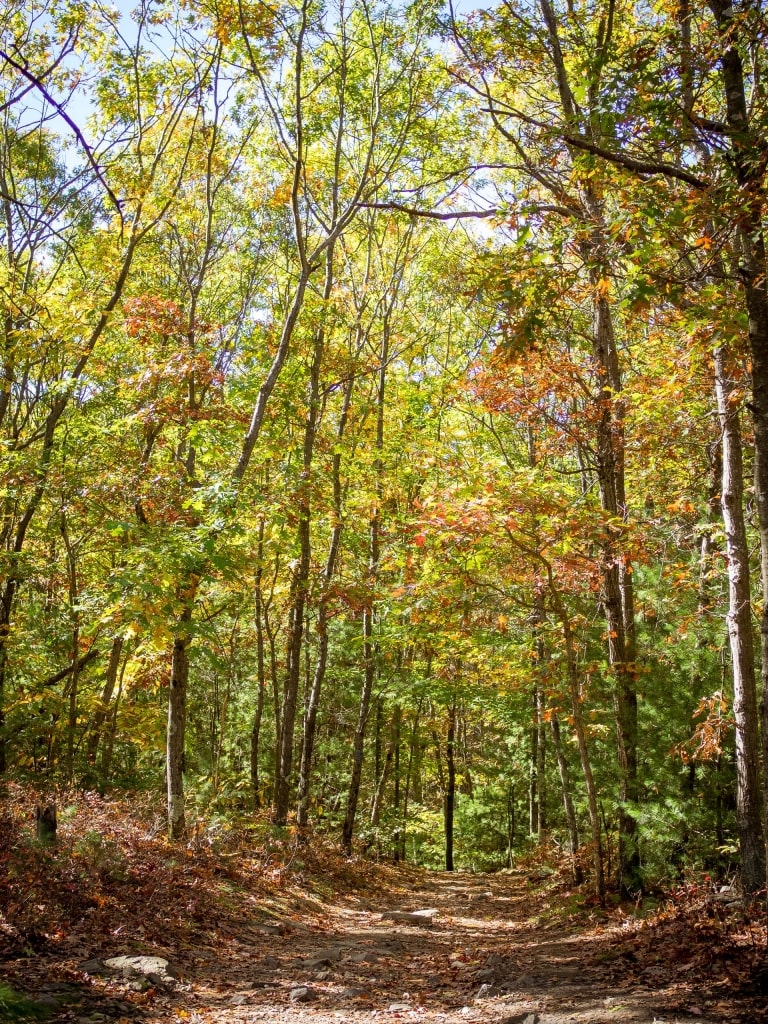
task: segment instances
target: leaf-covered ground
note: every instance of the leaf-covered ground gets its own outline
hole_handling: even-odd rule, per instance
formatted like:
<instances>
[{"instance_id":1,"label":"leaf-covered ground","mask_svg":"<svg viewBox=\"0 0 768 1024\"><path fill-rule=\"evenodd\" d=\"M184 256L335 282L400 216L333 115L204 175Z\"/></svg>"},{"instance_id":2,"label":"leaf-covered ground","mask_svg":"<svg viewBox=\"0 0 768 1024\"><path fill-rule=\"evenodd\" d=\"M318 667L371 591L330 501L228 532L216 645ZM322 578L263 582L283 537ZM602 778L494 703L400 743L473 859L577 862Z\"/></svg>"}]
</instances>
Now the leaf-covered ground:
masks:
<instances>
[{"instance_id":1,"label":"leaf-covered ground","mask_svg":"<svg viewBox=\"0 0 768 1024\"><path fill-rule=\"evenodd\" d=\"M641 919L632 906L605 910L592 906L558 876L531 866L493 875L429 873L344 858L315 841L303 846L290 834L278 839L266 823L236 832L208 827L194 835L187 846L171 846L164 840L160 811L81 796L62 812L56 849L42 849L34 839L32 796L11 788L0 827L0 1019L23 1019L31 1004L13 1005L2 984L31 999L49 1021L88 1024L175 1022L238 1024L280 1021L291 1024L401 1020L507 1024L747 1022L768 1018L765 920L748 919L737 905L702 888L685 888ZM147 954L167 958L180 976L176 982L158 983L97 970L93 962L122 954ZM434 910L421 924L386 918L388 911Z\"/></svg>"}]
</instances>

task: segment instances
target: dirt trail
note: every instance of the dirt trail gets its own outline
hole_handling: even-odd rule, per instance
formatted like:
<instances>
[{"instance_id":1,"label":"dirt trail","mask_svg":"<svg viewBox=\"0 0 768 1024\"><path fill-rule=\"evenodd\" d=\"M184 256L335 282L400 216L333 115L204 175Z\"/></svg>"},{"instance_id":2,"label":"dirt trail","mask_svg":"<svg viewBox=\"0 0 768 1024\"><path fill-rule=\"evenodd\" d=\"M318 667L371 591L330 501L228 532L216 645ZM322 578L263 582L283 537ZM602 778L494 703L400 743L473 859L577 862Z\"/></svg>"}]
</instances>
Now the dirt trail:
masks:
<instances>
[{"instance_id":1,"label":"dirt trail","mask_svg":"<svg viewBox=\"0 0 768 1024\"><path fill-rule=\"evenodd\" d=\"M414 887L333 898L321 906L296 906L293 916L281 924L276 919L245 915L235 933L221 937L221 946L187 951L180 959L183 979L176 991L157 998L146 1019L155 1022L188 1021L192 1024L255 1024L266 1020L291 1024L366 1024L370 1021L404 1020L458 1024L617 1024L714 1024L721 1021L755 1020L754 1007L746 1016L732 1003L725 1014L711 992L698 994L683 965L678 972L654 965L628 976L627 954L615 932L609 937L597 931L570 931L561 924L537 921L537 897L524 876L506 875L437 875L416 877ZM385 911L412 911L422 909L437 910L430 926L422 927L381 917Z\"/></svg>"},{"instance_id":2,"label":"dirt trail","mask_svg":"<svg viewBox=\"0 0 768 1024\"><path fill-rule=\"evenodd\" d=\"M53 1024L381 1024L398 1021L456 1024L746 1024L768 1019L768 972L763 931L707 895L681 911L665 912L642 928L631 913L592 911L556 877L532 877L523 871L485 875L433 873L343 861L322 851L305 856L311 866L252 860L237 855L168 861L163 844L138 853L116 881L108 877L98 901L81 886L59 886L60 894L72 892L80 909L48 932L36 950L18 950L2 958L0 977L35 1001ZM118 972L104 961L119 954L165 957L178 979ZM416 911L432 912L416 920L397 916ZM64 850L59 861L66 867L71 862Z\"/></svg>"},{"instance_id":3,"label":"dirt trail","mask_svg":"<svg viewBox=\"0 0 768 1024\"><path fill-rule=\"evenodd\" d=\"M31 836L29 808L37 798L18 786L0 824L0 1023L15 1009L55 1024L386 1024L390 1021L499 1024L749 1024L768 1019L768 964L765 919L757 910L745 915L736 892L715 892L708 879L681 886L647 921L636 920L633 907L602 910L586 905L584 892L570 891L565 878L529 859L525 869L489 875L432 872L344 857L320 839L278 834L266 820L223 833L202 829L186 844L168 844L163 835L163 820L148 799L146 808L85 795L63 823L55 848L41 848ZM145 957L140 977L116 957ZM435 911L429 919L398 919L397 912Z\"/></svg>"}]
</instances>

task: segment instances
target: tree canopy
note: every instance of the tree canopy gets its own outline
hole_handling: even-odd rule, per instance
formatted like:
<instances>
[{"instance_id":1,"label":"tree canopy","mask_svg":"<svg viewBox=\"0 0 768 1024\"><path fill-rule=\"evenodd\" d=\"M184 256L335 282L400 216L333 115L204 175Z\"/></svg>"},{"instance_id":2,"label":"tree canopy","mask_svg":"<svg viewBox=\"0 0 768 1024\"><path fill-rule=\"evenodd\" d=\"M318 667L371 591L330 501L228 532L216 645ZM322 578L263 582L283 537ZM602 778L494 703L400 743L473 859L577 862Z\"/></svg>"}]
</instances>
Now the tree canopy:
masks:
<instances>
[{"instance_id":1,"label":"tree canopy","mask_svg":"<svg viewBox=\"0 0 768 1024\"><path fill-rule=\"evenodd\" d=\"M470 13L427 0L403 4L308 0L145 0L137 7L12 0L0 16L0 771L47 786L164 789L171 837L181 838L193 815L268 812L278 824L329 830L342 844L428 865L500 867L530 844L557 844L600 899L608 886L628 893L699 870L719 875L738 867L747 893L765 887L768 783L768 293L765 240L768 115L765 8L757 0L637 3L620 0L508 0Z\"/></svg>"}]
</instances>

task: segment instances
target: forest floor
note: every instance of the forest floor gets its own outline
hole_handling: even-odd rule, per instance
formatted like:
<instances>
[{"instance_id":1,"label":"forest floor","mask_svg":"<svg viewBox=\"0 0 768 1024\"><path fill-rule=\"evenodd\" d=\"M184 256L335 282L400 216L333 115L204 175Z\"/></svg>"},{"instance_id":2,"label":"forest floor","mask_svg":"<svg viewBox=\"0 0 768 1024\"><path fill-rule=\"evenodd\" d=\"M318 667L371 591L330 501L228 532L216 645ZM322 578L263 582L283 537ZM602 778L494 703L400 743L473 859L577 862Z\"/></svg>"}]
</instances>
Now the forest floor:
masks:
<instances>
[{"instance_id":1,"label":"forest floor","mask_svg":"<svg viewBox=\"0 0 768 1024\"><path fill-rule=\"evenodd\" d=\"M8 809L0 824L0 980L32 1000L16 1010L0 996L0 1020L36 1015L54 1024L219 1024L368 1024L400 1021L481 1024L712 1024L768 1020L768 975L765 922L747 918L737 905L703 887L688 886L656 907L597 907L560 875L532 864L495 874L429 872L345 858L317 842L303 846L289 833L278 836L266 826L237 834L200 829L187 846L171 846L163 839L161 817L85 796L65 810L54 850L35 844L28 803L19 789L5 805ZM104 959L120 955L153 955L168 960L175 978L117 973L102 967ZM432 910L416 919L397 919L397 913Z\"/></svg>"}]
</instances>

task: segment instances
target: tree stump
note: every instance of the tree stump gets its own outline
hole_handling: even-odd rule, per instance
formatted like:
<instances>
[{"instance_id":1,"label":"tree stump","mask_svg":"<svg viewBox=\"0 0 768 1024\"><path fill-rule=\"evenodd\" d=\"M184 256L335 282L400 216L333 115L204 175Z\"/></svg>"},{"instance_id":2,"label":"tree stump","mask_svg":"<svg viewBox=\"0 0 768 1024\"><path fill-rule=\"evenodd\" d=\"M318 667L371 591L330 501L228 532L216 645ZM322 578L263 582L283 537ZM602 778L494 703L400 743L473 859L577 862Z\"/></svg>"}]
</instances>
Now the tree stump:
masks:
<instances>
[{"instance_id":1,"label":"tree stump","mask_svg":"<svg viewBox=\"0 0 768 1024\"><path fill-rule=\"evenodd\" d=\"M56 806L52 803L45 806L37 806L35 814L36 818L36 831L38 840L45 845L53 845L56 841L57 823Z\"/></svg>"}]
</instances>

